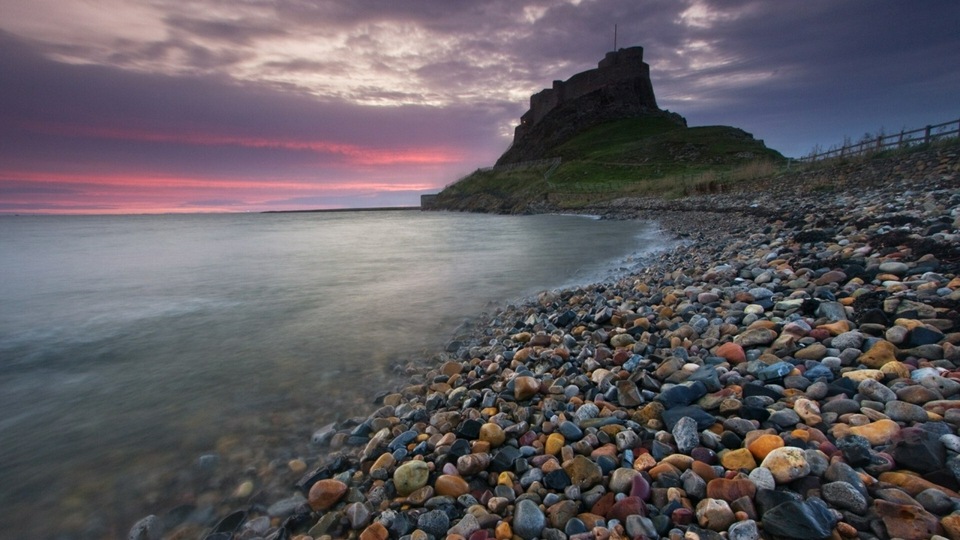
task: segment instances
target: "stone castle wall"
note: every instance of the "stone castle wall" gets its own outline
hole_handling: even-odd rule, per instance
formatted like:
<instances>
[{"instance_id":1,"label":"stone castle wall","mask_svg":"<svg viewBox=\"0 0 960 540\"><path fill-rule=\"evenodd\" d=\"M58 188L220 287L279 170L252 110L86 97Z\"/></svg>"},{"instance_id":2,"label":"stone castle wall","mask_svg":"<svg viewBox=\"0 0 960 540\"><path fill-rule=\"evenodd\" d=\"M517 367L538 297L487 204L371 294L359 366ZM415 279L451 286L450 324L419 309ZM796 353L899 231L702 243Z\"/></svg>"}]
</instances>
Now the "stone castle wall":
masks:
<instances>
[{"instance_id":1,"label":"stone castle wall","mask_svg":"<svg viewBox=\"0 0 960 540\"><path fill-rule=\"evenodd\" d=\"M657 106L647 64L643 62L643 48L632 47L607 53L596 68L576 74L565 81L554 81L553 87L534 94L530 100L530 109L521 118L520 125L516 127L512 145L497 161L498 165L555 157L549 154L552 149L584 130L604 122L638 117L661 116L685 126L685 120L678 115L660 110Z\"/></svg>"},{"instance_id":2,"label":"stone castle wall","mask_svg":"<svg viewBox=\"0 0 960 540\"><path fill-rule=\"evenodd\" d=\"M600 61L597 68L579 73L564 81L554 81L552 88L543 90L531 96L529 111L522 116L520 124L515 131L515 140L524 137L529 130L560 105L604 88L617 85L628 85L636 89L642 102L650 109L656 110L657 106L649 76L649 66L643 62L643 47L631 47L607 53L604 59Z\"/></svg>"}]
</instances>

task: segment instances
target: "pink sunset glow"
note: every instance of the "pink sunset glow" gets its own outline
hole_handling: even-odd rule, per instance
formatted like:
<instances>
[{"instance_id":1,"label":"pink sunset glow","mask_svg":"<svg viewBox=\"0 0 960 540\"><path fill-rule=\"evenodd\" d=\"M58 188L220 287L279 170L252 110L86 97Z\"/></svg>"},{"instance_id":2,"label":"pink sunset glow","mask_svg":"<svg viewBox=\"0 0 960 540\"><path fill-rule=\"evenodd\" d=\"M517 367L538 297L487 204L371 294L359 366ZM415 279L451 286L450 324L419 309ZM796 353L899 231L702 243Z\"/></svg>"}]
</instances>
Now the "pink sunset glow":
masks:
<instances>
[{"instance_id":1,"label":"pink sunset glow","mask_svg":"<svg viewBox=\"0 0 960 540\"><path fill-rule=\"evenodd\" d=\"M342 156L347 163L356 165L447 164L459 162L462 157L458 152L440 148L384 149L369 148L330 141L275 138L271 139L259 137L205 133L167 133L124 127L111 127L46 124L24 126L25 130L50 135L148 142L157 142L199 146L235 146L251 148L298 150Z\"/></svg>"},{"instance_id":2,"label":"pink sunset glow","mask_svg":"<svg viewBox=\"0 0 960 540\"><path fill-rule=\"evenodd\" d=\"M659 106L685 115L691 125L727 124L743 128L790 157L882 129L888 132L955 119L960 73L953 64L960 53L960 6L947 0L913 3L817 0L787 5L759 0L687 0L649 4L631 0L475 1L466 6L439 0L361 3L333 0L219 2L176 0L86 2L77 0L0 0L0 213L94 213L225 212L417 205L422 194L435 192L476 168L491 165L511 142L513 129L535 91L594 65L612 47L613 25L618 25L620 46L643 45Z\"/></svg>"}]
</instances>

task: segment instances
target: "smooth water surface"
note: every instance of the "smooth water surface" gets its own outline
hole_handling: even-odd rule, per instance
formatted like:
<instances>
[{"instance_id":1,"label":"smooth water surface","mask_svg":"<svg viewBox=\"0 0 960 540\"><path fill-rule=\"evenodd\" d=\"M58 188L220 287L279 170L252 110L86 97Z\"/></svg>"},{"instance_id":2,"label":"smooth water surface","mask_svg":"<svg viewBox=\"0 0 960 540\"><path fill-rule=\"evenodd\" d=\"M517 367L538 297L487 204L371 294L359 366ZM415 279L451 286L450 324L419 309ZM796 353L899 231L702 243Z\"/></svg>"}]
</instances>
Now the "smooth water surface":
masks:
<instances>
[{"instance_id":1,"label":"smooth water surface","mask_svg":"<svg viewBox=\"0 0 960 540\"><path fill-rule=\"evenodd\" d=\"M284 444L275 431L305 442L321 420L351 415L353 402L367 403L390 382L389 365L441 348L465 317L545 289L599 280L629 257L665 246L651 224L605 221L569 216L514 216L405 212L350 212L286 214L62 217L0 216L0 509L0 532L30 534L68 531L67 537L124 536L131 523L164 497L151 491L175 470L195 467L199 455L224 451L225 439L249 445Z\"/></svg>"}]
</instances>

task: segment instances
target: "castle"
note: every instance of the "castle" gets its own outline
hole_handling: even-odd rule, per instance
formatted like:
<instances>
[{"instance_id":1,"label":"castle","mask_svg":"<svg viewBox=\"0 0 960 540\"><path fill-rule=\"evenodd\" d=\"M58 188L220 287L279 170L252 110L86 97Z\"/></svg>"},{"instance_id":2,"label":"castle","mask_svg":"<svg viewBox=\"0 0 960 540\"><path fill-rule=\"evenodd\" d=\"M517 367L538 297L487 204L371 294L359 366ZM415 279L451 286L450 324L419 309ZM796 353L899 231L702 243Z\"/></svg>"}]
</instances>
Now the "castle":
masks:
<instances>
[{"instance_id":1,"label":"castle","mask_svg":"<svg viewBox=\"0 0 960 540\"><path fill-rule=\"evenodd\" d=\"M643 48L638 46L607 53L604 59L598 63L598 68L579 73L571 77L566 81L555 80L552 87L532 95L530 99L530 108L521 118L520 123L515 130L515 139L521 138L550 112L559 105L614 84L630 84L636 87L642 101L652 108L657 108L653 91L649 76L649 65L643 62Z\"/></svg>"},{"instance_id":2,"label":"castle","mask_svg":"<svg viewBox=\"0 0 960 540\"><path fill-rule=\"evenodd\" d=\"M608 52L595 69L576 74L565 81L554 81L552 87L531 95L529 110L521 116L520 123L515 129L513 144L498 161L498 165L548 157L545 152L584 129L606 121L656 114L668 114L658 108L650 79L650 67L643 60L643 47L636 46ZM684 125L685 121L677 115L671 115Z\"/></svg>"}]
</instances>

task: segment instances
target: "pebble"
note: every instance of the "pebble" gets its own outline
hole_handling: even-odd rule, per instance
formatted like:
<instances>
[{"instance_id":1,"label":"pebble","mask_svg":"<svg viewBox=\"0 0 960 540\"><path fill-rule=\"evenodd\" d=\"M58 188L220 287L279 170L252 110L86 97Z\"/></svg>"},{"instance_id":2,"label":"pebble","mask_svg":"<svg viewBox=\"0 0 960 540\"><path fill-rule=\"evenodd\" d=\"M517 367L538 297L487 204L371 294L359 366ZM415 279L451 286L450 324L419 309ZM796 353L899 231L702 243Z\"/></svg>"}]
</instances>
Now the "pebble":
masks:
<instances>
[{"instance_id":1,"label":"pebble","mask_svg":"<svg viewBox=\"0 0 960 540\"><path fill-rule=\"evenodd\" d=\"M773 450L762 460L761 467L769 470L778 484L786 484L803 477L810 473L810 466L807 461L806 456L803 450L795 447L781 447Z\"/></svg>"},{"instance_id":2,"label":"pebble","mask_svg":"<svg viewBox=\"0 0 960 540\"><path fill-rule=\"evenodd\" d=\"M417 528L434 537L438 537L445 536L450 526L450 519L444 511L440 510L431 510L420 515L417 521Z\"/></svg>"},{"instance_id":3,"label":"pebble","mask_svg":"<svg viewBox=\"0 0 960 540\"><path fill-rule=\"evenodd\" d=\"M345 483L334 479L325 479L317 482L310 488L308 496L308 501L311 508L318 511L328 509L339 501L347 493L348 487Z\"/></svg>"},{"instance_id":4,"label":"pebble","mask_svg":"<svg viewBox=\"0 0 960 540\"><path fill-rule=\"evenodd\" d=\"M868 508L868 503L866 497L852 485L843 481L837 481L824 484L820 488L823 499L840 509L849 510L857 514L865 514Z\"/></svg>"},{"instance_id":5,"label":"pebble","mask_svg":"<svg viewBox=\"0 0 960 540\"><path fill-rule=\"evenodd\" d=\"M423 487L427 484L428 479L430 472L429 466L426 462L418 460L413 460L400 465L395 471L393 475L393 481L398 493L402 496L406 496Z\"/></svg>"},{"instance_id":6,"label":"pebble","mask_svg":"<svg viewBox=\"0 0 960 540\"><path fill-rule=\"evenodd\" d=\"M699 443L699 436L697 430L697 421L688 417L684 417L676 423L672 431L673 436L679 452L685 454L689 454Z\"/></svg>"},{"instance_id":7,"label":"pebble","mask_svg":"<svg viewBox=\"0 0 960 540\"><path fill-rule=\"evenodd\" d=\"M546 520L545 516L536 503L528 499L523 499L517 504L512 526L513 532L525 540L529 540L538 537L543 530L546 524Z\"/></svg>"},{"instance_id":8,"label":"pebble","mask_svg":"<svg viewBox=\"0 0 960 540\"><path fill-rule=\"evenodd\" d=\"M401 366L404 378L370 416L321 428L316 444L328 445L323 456L288 454L273 468L301 478L296 499L283 482L262 480L275 504L255 505L242 518L251 523L269 510L273 526L257 536L279 535L279 519L300 519L310 537L411 538L611 538L636 537L757 539L763 537L808 538L960 536L960 518L953 514L960 484L960 330L956 306L960 298L960 198L958 153L940 149L890 162L888 171L872 160L835 174L813 169L762 187L677 200L626 199L590 210L606 216L656 218L661 227L686 241L648 258L621 278L544 294L483 316L433 359ZM210 474L219 474L229 460L224 455ZM304 495L313 513L297 508ZM915 173L921 159L928 174Z\"/></svg>"}]
</instances>

